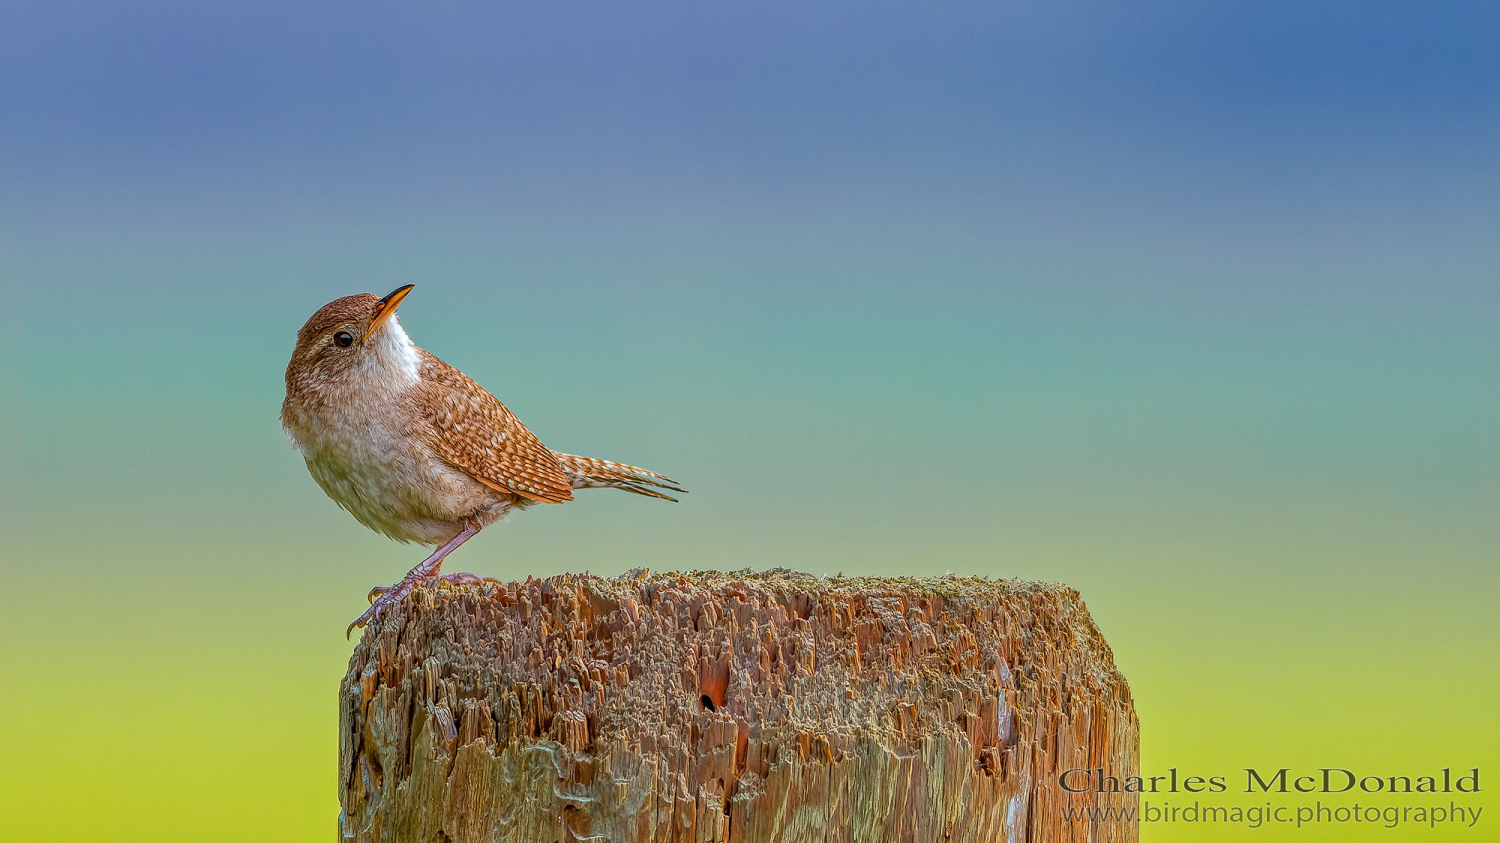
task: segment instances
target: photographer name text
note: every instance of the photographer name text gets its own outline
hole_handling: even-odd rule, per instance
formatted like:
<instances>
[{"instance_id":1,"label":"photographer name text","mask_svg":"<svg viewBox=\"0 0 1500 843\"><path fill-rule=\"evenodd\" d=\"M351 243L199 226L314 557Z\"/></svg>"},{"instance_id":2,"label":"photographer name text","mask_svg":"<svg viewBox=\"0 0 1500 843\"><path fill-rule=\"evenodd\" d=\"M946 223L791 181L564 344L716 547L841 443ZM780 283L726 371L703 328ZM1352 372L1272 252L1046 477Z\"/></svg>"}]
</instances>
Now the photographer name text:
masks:
<instances>
[{"instance_id":1,"label":"photographer name text","mask_svg":"<svg viewBox=\"0 0 1500 843\"><path fill-rule=\"evenodd\" d=\"M1295 771L1291 768L1280 768L1273 771L1244 767L1242 778L1234 775L1236 783L1243 781L1244 793L1276 793L1333 794L1353 792L1380 793L1480 793L1479 767L1458 771L1448 768L1417 775L1369 775L1339 767L1322 767L1307 771ZM1114 776L1099 768L1074 768L1063 771L1056 780L1063 790L1074 793L1223 793L1229 790L1231 777L1223 775L1182 775L1174 766L1163 775L1143 776Z\"/></svg>"}]
</instances>

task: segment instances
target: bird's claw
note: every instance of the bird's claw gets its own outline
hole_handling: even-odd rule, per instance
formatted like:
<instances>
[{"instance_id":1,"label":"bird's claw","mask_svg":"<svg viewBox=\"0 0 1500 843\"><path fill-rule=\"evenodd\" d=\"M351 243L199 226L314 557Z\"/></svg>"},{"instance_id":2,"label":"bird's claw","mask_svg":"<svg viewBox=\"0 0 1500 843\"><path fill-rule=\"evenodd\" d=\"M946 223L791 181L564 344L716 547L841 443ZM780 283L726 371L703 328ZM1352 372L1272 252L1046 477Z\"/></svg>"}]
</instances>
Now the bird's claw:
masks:
<instances>
[{"instance_id":1,"label":"bird's claw","mask_svg":"<svg viewBox=\"0 0 1500 843\"><path fill-rule=\"evenodd\" d=\"M352 631L356 628L361 628L366 625L368 618L369 612L367 611L349 625L346 629L346 641L350 639L352 635Z\"/></svg>"},{"instance_id":2,"label":"bird's claw","mask_svg":"<svg viewBox=\"0 0 1500 843\"><path fill-rule=\"evenodd\" d=\"M354 629L363 627L376 621L387 608L399 602L418 584L408 576L392 587L376 587L371 590L369 597L371 605L346 628L346 641L351 636Z\"/></svg>"},{"instance_id":3,"label":"bird's claw","mask_svg":"<svg viewBox=\"0 0 1500 843\"><path fill-rule=\"evenodd\" d=\"M385 607L384 601L372 598L371 606L367 609L346 628L346 641L350 638L354 629L363 627L377 620ZM389 593L390 589L384 589L382 595Z\"/></svg>"}]
</instances>

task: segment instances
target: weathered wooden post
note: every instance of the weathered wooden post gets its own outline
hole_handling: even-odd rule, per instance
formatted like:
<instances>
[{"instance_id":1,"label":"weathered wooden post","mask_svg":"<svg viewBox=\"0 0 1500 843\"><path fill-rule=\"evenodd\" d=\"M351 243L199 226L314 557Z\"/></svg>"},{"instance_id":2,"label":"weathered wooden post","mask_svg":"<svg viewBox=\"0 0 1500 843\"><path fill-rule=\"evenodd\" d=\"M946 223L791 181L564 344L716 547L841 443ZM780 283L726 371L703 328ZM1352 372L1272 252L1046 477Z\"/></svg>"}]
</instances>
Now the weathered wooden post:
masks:
<instances>
[{"instance_id":1,"label":"weathered wooden post","mask_svg":"<svg viewBox=\"0 0 1500 843\"><path fill-rule=\"evenodd\" d=\"M780 572L632 574L612 579L577 574L508 584L424 588L363 635L340 689L340 827L345 840L394 842L571 841L1135 841L1138 827L1101 810L1136 808L1134 793L1096 793L1084 772L1059 785L1064 770L1100 770L1121 780L1138 774L1138 728L1128 687L1077 592L1062 585L963 578L826 578Z\"/></svg>"}]
</instances>

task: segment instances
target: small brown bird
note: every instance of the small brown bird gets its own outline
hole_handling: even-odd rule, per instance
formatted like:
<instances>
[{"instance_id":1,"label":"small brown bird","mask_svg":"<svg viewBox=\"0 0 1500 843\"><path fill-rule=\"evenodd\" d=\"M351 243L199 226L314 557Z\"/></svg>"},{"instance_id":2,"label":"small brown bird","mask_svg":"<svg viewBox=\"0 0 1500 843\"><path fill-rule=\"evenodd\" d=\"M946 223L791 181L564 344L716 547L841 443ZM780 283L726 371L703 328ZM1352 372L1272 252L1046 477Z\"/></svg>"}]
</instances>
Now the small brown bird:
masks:
<instances>
[{"instance_id":1,"label":"small brown bird","mask_svg":"<svg viewBox=\"0 0 1500 843\"><path fill-rule=\"evenodd\" d=\"M405 285L381 298L369 293L339 298L320 308L301 328L286 374L286 393L281 414L282 425L323 491L364 525L397 541L438 545L437 549L392 587L372 589L369 607L345 633L371 622L415 588L435 580L445 557L487 525L537 502L558 504L572 500L572 489L608 487L675 502L660 490L686 492L673 481L655 472L623 464L551 451L487 390L411 341L393 314L414 285ZM449 580L477 581L471 574L449 576Z\"/></svg>"}]
</instances>

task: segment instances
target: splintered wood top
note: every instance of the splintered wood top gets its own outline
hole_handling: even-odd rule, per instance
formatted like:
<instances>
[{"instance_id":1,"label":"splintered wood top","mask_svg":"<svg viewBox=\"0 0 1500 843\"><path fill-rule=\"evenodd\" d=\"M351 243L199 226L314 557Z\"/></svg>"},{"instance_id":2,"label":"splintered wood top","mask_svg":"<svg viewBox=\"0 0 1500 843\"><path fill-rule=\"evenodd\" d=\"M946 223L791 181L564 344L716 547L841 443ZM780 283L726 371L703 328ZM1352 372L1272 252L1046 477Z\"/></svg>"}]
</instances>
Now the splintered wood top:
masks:
<instances>
[{"instance_id":1,"label":"splintered wood top","mask_svg":"<svg viewBox=\"0 0 1500 843\"><path fill-rule=\"evenodd\" d=\"M534 838L680 839L675 830L688 821L695 839L794 839L809 810L818 822L873 830L849 839L1131 840L1135 830L1063 826L1048 818L1069 805L1095 804L1057 787L1057 773L1070 768L1105 768L1119 777L1137 774L1137 726L1129 689L1076 590L1060 584L974 578L829 578L782 571L635 573L613 578L574 574L505 584L427 587L368 630L354 650L341 694L340 790L346 831L363 840L404 839L393 828L440 830L454 840L491 840L496 828L536 827ZM546 749L545 766L527 761L536 748Z\"/></svg>"}]
</instances>

